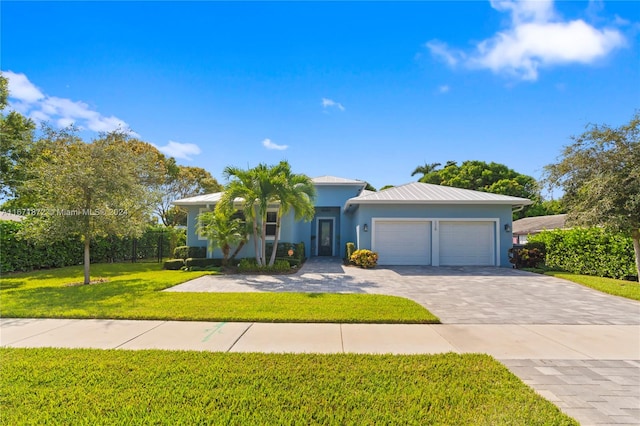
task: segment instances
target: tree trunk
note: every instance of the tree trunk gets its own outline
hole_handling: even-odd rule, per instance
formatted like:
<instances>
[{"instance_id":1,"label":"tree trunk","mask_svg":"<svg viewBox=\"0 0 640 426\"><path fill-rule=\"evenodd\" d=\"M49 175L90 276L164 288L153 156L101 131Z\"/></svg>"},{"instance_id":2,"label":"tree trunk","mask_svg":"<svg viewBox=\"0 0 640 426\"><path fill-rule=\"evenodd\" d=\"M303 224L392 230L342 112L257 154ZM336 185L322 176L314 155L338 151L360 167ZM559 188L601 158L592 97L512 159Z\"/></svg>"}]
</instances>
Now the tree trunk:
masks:
<instances>
[{"instance_id":1,"label":"tree trunk","mask_svg":"<svg viewBox=\"0 0 640 426\"><path fill-rule=\"evenodd\" d=\"M225 244L222 248L223 257L222 262L222 266L225 266L225 268L228 264L229 255L230 251L230 246L227 244Z\"/></svg>"},{"instance_id":2,"label":"tree trunk","mask_svg":"<svg viewBox=\"0 0 640 426\"><path fill-rule=\"evenodd\" d=\"M257 221L255 216L252 224L253 232L253 240L254 246L255 258L257 263L260 264L259 256L258 241Z\"/></svg>"},{"instance_id":3,"label":"tree trunk","mask_svg":"<svg viewBox=\"0 0 640 426\"><path fill-rule=\"evenodd\" d=\"M260 260L259 265L261 266L265 266L266 264L266 226L267 228L266 219L266 213L262 219L261 230L261 247Z\"/></svg>"},{"instance_id":4,"label":"tree trunk","mask_svg":"<svg viewBox=\"0 0 640 426\"><path fill-rule=\"evenodd\" d=\"M275 262L276 255L278 242L279 242L279 232L281 220L281 215L279 210L278 212L276 222L275 236L274 239L273 248L270 259L269 264L269 266L273 266Z\"/></svg>"},{"instance_id":5,"label":"tree trunk","mask_svg":"<svg viewBox=\"0 0 640 426\"><path fill-rule=\"evenodd\" d=\"M230 256L229 260L231 261L235 260L235 258L246 243L246 240L244 240L239 243L239 244L232 255Z\"/></svg>"},{"instance_id":6,"label":"tree trunk","mask_svg":"<svg viewBox=\"0 0 640 426\"><path fill-rule=\"evenodd\" d=\"M640 229L637 229L632 232L632 238L635 256L635 258L636 270L638 274L638 280L640 283Z\"/></svg>"},{"instance_id":7,"label":"tree trunk","mask_svg":"<svg viewBox=\"0 0 640 426\"><path fill-rule=\"evenodd\" d=\"M84 283L85 285L90 284L90 237L87 235L85 235L84 254Z\"/></svg>"}]
</instances>

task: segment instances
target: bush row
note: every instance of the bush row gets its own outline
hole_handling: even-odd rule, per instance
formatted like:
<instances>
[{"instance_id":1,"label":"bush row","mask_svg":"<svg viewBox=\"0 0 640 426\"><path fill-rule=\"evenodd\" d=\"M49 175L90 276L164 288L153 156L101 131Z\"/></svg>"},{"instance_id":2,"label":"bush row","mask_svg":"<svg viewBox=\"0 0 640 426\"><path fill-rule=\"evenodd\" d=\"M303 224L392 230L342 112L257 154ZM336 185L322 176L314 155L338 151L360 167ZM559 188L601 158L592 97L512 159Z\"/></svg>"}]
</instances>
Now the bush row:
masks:
<instances>
[{"instance_id":1,"label":"bush row","mask_svg":"<svg viewBox=\"0 0 640 426\"><path fill-rule=\"evenodd\" d=\"M613 233L601 228L596 227L592 228L576 228L568 230L561 230L545 231L529 237L529 243L540 243L544 245L545 259L545 265L550 268L559 269L579 274L624 279L637 280L632 239L619 233Z\"/></svg>"},{"instance_id":2,"label":"bush row","mask_svg":"<svg viewBox=\"0 0 640 426\"><path fill-rule=\"evenodd\" d=\"M179 246L174 249L173 254L174 258L177 259L202 258L206 257L206 247L199 247L189 246L183 245L185 246Z\"/></svg>"},{"instance_id":3,"label":"bush row","mask_svg":"<svg viewBox=\"0 0 640 426\"><path fill-rule=\"evenodd\" d=\"M26 225L22 222L0 221L0 269L1 273L60 267L83 264L84 245L79 234L60 241L50 241L43 243L22 236L20 232ZM171 228L157 227L149 227L141 237L136 239L112 236L100 237L91 242L91 263L127 261L152 258L157 258L161 244L162 251L161 256L166 257L171 253L172 246L184 241L184 231L177 231Z\"/></svg>"},{"instance_id":4,"label":"bush row","mask_svg":"<svg viewBox=\"0 0 640 426\"><path fill-rule=\"evenodd\" d=\"M273 266L259 266L255 258L244 258L239 262L238 267L238 272L286 272L291 270L291 266L287 259L276 259Z\"/></svg>"}]
</instances>

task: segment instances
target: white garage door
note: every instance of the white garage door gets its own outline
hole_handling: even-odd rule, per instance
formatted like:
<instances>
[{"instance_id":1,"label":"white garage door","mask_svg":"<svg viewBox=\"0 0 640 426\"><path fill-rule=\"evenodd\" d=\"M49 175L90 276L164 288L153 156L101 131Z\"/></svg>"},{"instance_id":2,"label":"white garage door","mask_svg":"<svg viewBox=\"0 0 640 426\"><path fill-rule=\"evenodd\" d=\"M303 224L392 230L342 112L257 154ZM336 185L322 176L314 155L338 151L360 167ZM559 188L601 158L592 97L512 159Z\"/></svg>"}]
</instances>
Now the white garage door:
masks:
<instances>
[{"instance_id":1,"label":"white garage door","mask_svg":"<svg viewBox=\"0 0 640 426\"><path fill-rule=\"evenodd\" d=\"M494 222L478 221L450 221L452 222L440 221L440 245L439 249L440 259L440 265L445 266L469 265L478 266L491 266L495 265Z\"/></svg>"},{"instance_id":2,"label":"white garage door","mask_svg":"<svg viewBox=\"0 0 640 426\"><path fill-rule=\"evenodd\" d=\"M377 252L379 256L378 264L385 265L431 265L431 221L384 221L378 220L374 222L372 249Z\"/></svg>"}]
</instances>

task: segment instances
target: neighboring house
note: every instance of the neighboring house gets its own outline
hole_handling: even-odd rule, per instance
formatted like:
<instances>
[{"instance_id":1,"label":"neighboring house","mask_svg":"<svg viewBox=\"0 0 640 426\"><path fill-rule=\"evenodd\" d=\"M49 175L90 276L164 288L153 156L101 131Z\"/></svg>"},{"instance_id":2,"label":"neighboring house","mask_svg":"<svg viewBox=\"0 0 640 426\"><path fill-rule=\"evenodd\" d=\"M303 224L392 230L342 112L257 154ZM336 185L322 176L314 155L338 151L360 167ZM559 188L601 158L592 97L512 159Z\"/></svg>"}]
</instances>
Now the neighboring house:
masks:
<instances>
[{"instance_id":1,"label":"neighboring house","mask_svg":"<svg viewBox=\"0 0 640 426\"><path fill-rule=\"evenodd\" d=\"M0 211L0 220L9 221L21 222L25 217L20 215L13 214L8 212Z\"/></svg>"},{"instance_id":2,"label":"neighboring house","mask_svg":"<svg viewBox=\"0 0 640 426\"><path fill-rule=\"evenodd\" d=\"M513 244L526 244L528 240L528 236L537 234L544 230L565 229L566 214L560 214L558 215L551 215L534 217L530 217L519 219L513 222Z\"/></svg>"},{"instance_id":3,"label":"neighboring house","mask_svg":"<svg viewBox=\"0 0 640 426\"><path fill-rule=\"evenodd\" d=\"M378 252L380 265L466 265L510 267L507 250L512 247L512 209L533 203L527 199L416 182L375 192L365 190L366 182L329 176L312 179L316 187L315 216L311 222L295 222L292 212L282 218L280 241L293 243L304 242L307 256L344 256L346 242L354 242L359 249L369 249ZM207 239L196 234L196 223L198 214L214 207L223 194L217 193L178 200L173 203L188 209L187 244L191 246L207 246ZM276 208L267 218L268 239L273 237L276 214ZM240 257L254 256L253 245L249 243L241 250ZM209 256L222 257L218 251L213 253L209 250Z\"/></svg>"}]
</instances>

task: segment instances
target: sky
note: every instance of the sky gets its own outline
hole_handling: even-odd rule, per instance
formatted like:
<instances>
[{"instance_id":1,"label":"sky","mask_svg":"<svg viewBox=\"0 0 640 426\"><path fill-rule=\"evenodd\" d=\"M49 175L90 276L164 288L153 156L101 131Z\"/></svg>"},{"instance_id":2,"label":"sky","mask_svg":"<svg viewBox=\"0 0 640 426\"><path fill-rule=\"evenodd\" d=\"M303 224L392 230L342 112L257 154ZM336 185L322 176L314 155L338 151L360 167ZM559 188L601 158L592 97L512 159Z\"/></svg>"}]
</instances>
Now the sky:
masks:
<instances>
[{"instance_id":1,"label":"sky","mask_svg":"<svg viewBox=\"0 0 640 426\"><path fill-rule=\"evenodd\" d=\"M9 80L10 108L58 128L74 123L88 142L102 131L128 130L183 165L203 167L224 185L223 169L230 165L245 168L288 160L294 172L313 177L327 175L364 180L377 188L416 181L410 174L420 164L470 160L495 161L539 180L545 166L556 161L564 148L590 124L620 125L628 122L640 106L640 3L633 1L537 1L277 2L173 2L169 1L43 2L3 0L0 4L0 70Z\"/></svg>"}]
</instances>

